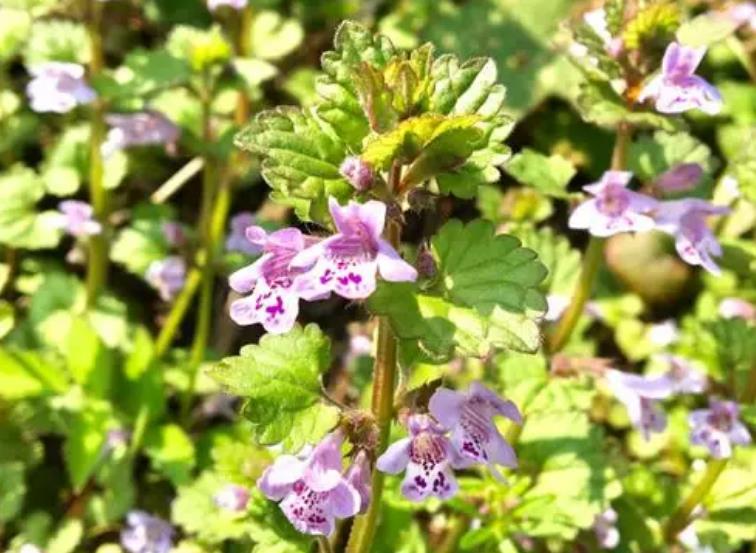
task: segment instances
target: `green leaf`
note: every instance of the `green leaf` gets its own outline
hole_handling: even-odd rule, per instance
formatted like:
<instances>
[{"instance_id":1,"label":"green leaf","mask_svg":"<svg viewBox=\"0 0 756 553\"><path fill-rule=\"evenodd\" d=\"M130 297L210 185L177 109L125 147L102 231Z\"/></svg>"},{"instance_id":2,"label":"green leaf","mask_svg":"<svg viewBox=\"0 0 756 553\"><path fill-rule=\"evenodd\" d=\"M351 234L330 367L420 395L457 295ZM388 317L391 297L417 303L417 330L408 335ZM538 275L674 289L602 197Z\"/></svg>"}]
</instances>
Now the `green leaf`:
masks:
<instances>
[{"instance_id":1,"label":"green leaf","mask_svg":"<svg viewBox=\"0 0 756 553\"><path fill-rule=\"evenodd\" d=\"M602 127L613 129L621 122L625 121L630 123L637 128L655 128L671 132L679 129L682 123L679 119L650 111L629 111L618 95L614 92L609 84L603 83L582 83L581 91L577 99L577 107L582 117L585 121L593 123Z\"/></svg>"},{"instance_id":2,"label":"green leaf","mask_svg":"<svg viewBox=\"0 0 756 553\"><path fill-rule=\"evenodd\" d=\"M252 523L245 517L218 508L214 501L214 495L226 485L237 482L230 482L211 472L204 472L195 482L179 488L178 495L171 505L171 519L188 533L195 535L204 542L218 545L226 540L239 540L247 534Z\"/></svg>"},{"instance_id":3,"label":"green leaf","mask_svg":"<svg viewBox=\"0 0 756 553\"><path fill-rule=\"evenodd\" d=\"M155 357L154 343L150 334L146 328L139 326L134 330L131 347L128 351L123 371L124 379L122 386L122 393L118 393L118 400L125 412L135 419L143 408L147 410L148 420L154 420L161 416L165 409L166 393L161 366Z\"/></svg>"},{"instance_id":4,"label":"green leaf","mask_svg":"<svg viewBox=\"0 0 756 553\"><path fill-rule=\"evenodd\" d=\"M276 60L284 57L295 50L300 44L304 36L304 32L299 22L294 19L285 19L278 12L270 10L264 10L256 13L250 29L251 48L254 55L264 60Z\"/></svg>"},{"instance_id":5,"label":"green leaf","mask_svg":"<svg viewBox=\"0 0 756 553\"><path fill-rule=\"evenodd\" d=\"M131 224L118 232L112 246L110 254L112 261L121 264L131 273L143 277L152 262L163 259L169 254L169 245L163 231L164 224L172 219L173 213L171 207L142 204L135 207Z\"/></svg>"},{"instance_id":6,"label":"green leaf","mask_svg":"<svg viewBox=\"0 0 756 553\"><path fill-rule=\"evenodd\" d=\"M26 486L24 478L24 465L20 462L11 462L9 463L0 463L0 522L5 523L11 521L19 512L23 504L23 500L26 493Z\"/></svg>"},{"instance_id":7,"label":"green leaf","mask_svg":"<svg viewBox=\"0 0 756 553\"><path fill-rule=\"evenodd\" d=\"M238 147L262 157L262 175L273 189L272 198L286 205L291 205L302 220L325 220L327 216L327 200L330 195L344 201L354 190L339 173L339 166L347 154L345 144L326 130L321 122L310 111L289 107L266 111L257 115L249 126L237 135L235 142Z\"/></svg>"},{"instance_id":8,"label":"green leaf","mask_svg":"<svg viewBox=\"0 0 756 553\"><path fill-rule=\"evenodd\" d=\"M188 60L180 58L164 50L153 51L141 49L137 49L128 53L122 66L115 72L113 76L98 84L97 88L107 97L118 99L126 99L149 96L164 89L177 86L187 82L191 76L191 70Z\"/></svg>"},{"instance_id":9,"label":"green leaf","mask_svg":"<svg viewBox=\"0 0 756 553\"><path fill-rule=\"evenodd\" d=\"M113 352L106 348L98 335L89 322L82 318L75 318L72 322L66 340L68 369L75 382L81 385L88 394L95 397L103 398L108 394L114 366Z\"/></svg>"},{"instance_id":10,"label":"green leaf","mask_svg":"<svg viewBox=\"0 0 756 553\"><path fill-rule=\"evenodd\" d=\"M225 358L211 370L210 375L231 393L247 398L244 414L255 425L254 432L258 441L264 445L282 442L286 450L297 450L307 442L314 443L337 423L338 410L321 403L321 377L330 365L330 345L327 338L316 325L309 325L303 329L298 326L285 335L264 335L258 345L248 345L242 348L239 356Z\"/></svg>"},{"instance_id":11,"label":"green leaf","mask_svg":"<svg viewBox=\"0 0 756 553\"><path fill-rule=\"evenodd\" d=\"M67 426L67 436L63 451L67 470L74 490L78 492L82 489L96 468L102 457L106 436L112 421L112 416L109 406L104 402L89 402L80 412L72 414L72 420Z\"/></svg>"},{"instance_id":12,"label":"green leaf","mask_svg":"<svg viewBox=\"0 0 756 553\"><path fill-rule=\"evenodd\" d=\"M734 18L722 16L722 14L713 11L705 13L683 23L678 29L676 33L677 40L683 44L694 47L709 46L726 38L735 32L739 24Z\"/></svg>"},{"instance_id":13,"label":"green leaf","mask_svg":"<svg viewBox=\"0 0 756 553\"><path fill-rule=\"evenodd\" d=\"M435 176L439 173L455 168L464 163L480 144L483 137L483 131L474 126L482 119L475 115L445 116L430 113L404 120L391 132L369 138L361 157L366 162L378 169L387 170L393 161L397 160L408 166L402 177L401 188L407 189Z\"/></svg>"},{"instance_id":14,"label":"green leaf","mask_svg":"<svg viewBox=\"0 0 756 553\"><path fill-rule=\"evenodd\" d=\"M529 148L525 148L511 159L505 166L505 171L520 183L531 187L547 196L564 199L568 197L567 186L576 173L574 166L568 160L557 154L548 157Z\"/></svg>"},{"instance_id":15,"label":"green leaf","mask_svg":"<svg viewBox=\"0 0 756 553\"><path fill-rule=\"evenodd\" d=\"M61 232L56 225L58 215L53 211L37 212L35 205L44 195L44 185L33 170L16 165L11 171L0 176L0 243L16 248L33 249L40 249L54 247L59 243Z\"/></svg>"},{"instance_id":16,"label":"green leaf","mask_svg":"<svg viewBox=\"0 0 756 553\"><path fill-rule=\"evenodd\" d=\"M712 174L717 168L718 164L712 155L711 149L704 143L687 133L670 133L662 131L658 131L651 135L642 135L631 144L628 155L628 169L634 173L643 181L650 181L662 173L675 166L682 163L698 163L704 170L706 174Z\"/></svg>"},{"instance_id":17,"label":"green leaf","mask_svg":"<svg viewBox=\"0 0 756 553\"><path fill-rule=\"evenodd\" d=\"M505 114L504 105L507 90L497 82L496 64L489 58L475 58L462 63L453 55L443 55L434 61L431 70L431 80L433 84L433 92L428 101L428 111L451 115L476 115L483 120L476 127L483 131L483 139L469 158L453 171L436 177L441 193L450 193L463 198L473 198L479 185L497 181L499 177L497 168L509 158L509 150L503 143L512 130L512 119Z\"/></svg>"},{"instance_id":18,"label":"green leaf","mask_svg":"<svg viewBox=\"0 0 756 553\"><path fill-rule=\"evenodd\" d=\"M4 338L9 333L13 330L15 323L15 312L12 304L4 300L0 300L0 339Z\"/></svg>"},{"instance_id":19,"label":"green leaf","mask_svg":"<svg viewBox=\"0 0 756 553\"><path fill-rule=\"evenodd\" d=\"M515 233L526 247L538 252L539 259L547 268L548 274L542 285L542 289L550 294L570 296L574 291L581 268L581 255L579 251L573 248L567 238L554 232L554 230L548 227L537 229L522 229Z\"/></svg>"},{"instance_id":20,"label":"green leaf","mask_svg":"<svg viewBox=\"0 0 756 553\"><path fill-rule=\"evenodd\" d=\"M317 108L317 115L331 126L352 151L360 151L363 138L369 133L369 123L358 98L354 75L363 62L377 69L383 69L398 54L387 37L379 34L374 35L366 28L356 22L344 21L337 30L334 39L334 50L324 53L321 59L322 70L325 74L316 81L316 90L321 98Z\"/></svg>"},{"instance_id":21,"label":"green leaf","mask_svg":"<svg viewBox=\"0 0 756 553\"><path fill-rule=\"evenodd\" d=\"M32 19L30 15L25 11L4 7L0 7L0 60L5 61L10 60L21 48L29 35L31 27Z\"/></svg>"},{"instance_id":22,"label":"green leaf","mask_svg":"<svg viewBox=\"0 0 756 553\"><path fill-rule=\"evenodd\" d=\"M195 463L195 448L192 440L181 427L175 424L170 423L159 427L155 426L149 429L144 438L144 448L147 455L151 460L153 468L164 475L176 486L180 486L189 482Z\"/></svg>"},{"instance_id":23,"label":"green leaf","mask_svg":"<svg viewBox=\"0 0 756 553\"><path fill-rule=\"evenodd\" d=\"M68 387L68 382L59 364L53 363L39 352L25 351L6 348L0 348L0 365L2 369L0 373L0 398L12 401L32 397L51 395L64 392Z\"/></svg>"},{"instance_id":24,"label":"green leaf","mask_svg":"<svg viewBox=\"0 0 756 553\"><path fill-rule=\"evenodd\" d=\"M505 348L517 351L534 352L540 345L539 320L546 308L545 298L536 290L546 275L546 269L537 259L536 253L521 246L516 237L505 235L494 236L494 226L489 221L477 220L466 225L454 220L446 224L432 241L431 251L439 271L427 293L422 292L415 283L382 283L367 304L374 313L390 316L392 326L399 337L410 341L435 360L448 358L455 347L467 355L486 356L495 348Z\"/></svg>"},{"instance_id":25,"label":"green leaf","mask_svg":"<svg viewBox=\"0 0 756 553\"><path fill-rule=\"evenodd\" d=\"M210 69L214 66L224 63L230 58L232 49L219 26L215 25L208 29L204 29L183 25L177 25L173 29L167 40L165 47L168 53L173 56L187 61L193 70L199 73Z\"/></svg>"},{"instance_id":26,"label":"green leaf","mask_svg":"<svg viewBox=\"0 0 756 553\"><path fill-rule=\"evenodd\" d=\"M64 521L53 536L52 536L45 549L49 553L72 553L76 551L84 535L84 527L83 523L80 519L72 518Z\"/></svg>"},{"instance_id":27,"label":"green leaf","mask_svg":"<svg viewBox=\"0 0 756 553\"><path fill-rule=\"evenodd\" d=\"M258 87L263 83L275 77L278 73L277 67L263 60L252 58L235 58L232 63L234 68L249 89L254 89Z\"/></svg>"},{"instance_id":28,"label":"green leaf","mask_svg":"<svg viewBox=\"0 0 756 553\"><path fill-rule=\"evenodd\" d=\"M89 37L83 24L61 19L51 19L49 20L38 20L33 23L24 54L24 62L27 68L50 61L58 61L85 64L91 59L91 45Z\"/></svg>"}]
</instances>

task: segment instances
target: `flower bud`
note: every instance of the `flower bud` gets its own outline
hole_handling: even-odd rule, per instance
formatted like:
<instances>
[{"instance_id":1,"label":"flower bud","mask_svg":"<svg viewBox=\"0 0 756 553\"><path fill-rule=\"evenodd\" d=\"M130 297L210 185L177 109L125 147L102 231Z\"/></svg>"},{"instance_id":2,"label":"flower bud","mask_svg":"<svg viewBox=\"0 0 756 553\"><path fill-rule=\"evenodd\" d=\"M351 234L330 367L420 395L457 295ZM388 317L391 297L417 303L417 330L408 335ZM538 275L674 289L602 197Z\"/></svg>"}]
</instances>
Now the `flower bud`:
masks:
<instances>
[{"instance_id":1,"label":"flower bud","mask_svg":"<svg viewBox=\"0 0 756 553\"><path fill-rule=\"evenodd\" d=\"M339 169L340 174L358 191L365 191L371 188L375 178L375 174L371 166L356 156L348 156L342 163Z\"/></svg>"},{"instance_id":2,"label":"flower bud","mask_svg":"<svg viewBox=\"0 0 756 553\"><path fill-rule=\"evenodd\" d=\"M673 167L658 177L655 183L658 188L665 192L680 192L692 189L700 180L704 172L702 167L696 163L683 163Z\"/></svg>"},{"instance_id":3,"label":"flower bud","mask_svg":"<svg viewBox=\"0 0 756 553\"><path fill-rule=\"evenodd\" d=\"M417 271L422 277L433 278L437 273L437 268L435 260L430 250L426 244L424 244L419 248L416 264Z\"/></svg>"}]
</instances>

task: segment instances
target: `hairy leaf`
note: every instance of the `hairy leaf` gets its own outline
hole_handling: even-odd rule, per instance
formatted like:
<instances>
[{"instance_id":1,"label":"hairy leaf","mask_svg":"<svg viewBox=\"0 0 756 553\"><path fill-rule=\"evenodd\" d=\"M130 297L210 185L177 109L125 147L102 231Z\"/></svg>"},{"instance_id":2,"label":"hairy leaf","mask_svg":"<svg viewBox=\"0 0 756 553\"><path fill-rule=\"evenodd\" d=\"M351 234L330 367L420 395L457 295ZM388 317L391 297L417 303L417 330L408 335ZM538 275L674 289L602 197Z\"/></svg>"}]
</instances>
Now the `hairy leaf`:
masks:
<instances>
[{"instance_id":1,"label":"hairy leaf","mask_svg":"<svg viewBox=\"0 0 756 553\"><path fill-rule=\"evenodd\" d=\"M529 186L547 196L558 198L568 198L567 185L576 173L574 166L566 159L558 155L546 156L526 147L511 159L505 166L505 171L522 184Z\"/></svg>"}]
</instances>

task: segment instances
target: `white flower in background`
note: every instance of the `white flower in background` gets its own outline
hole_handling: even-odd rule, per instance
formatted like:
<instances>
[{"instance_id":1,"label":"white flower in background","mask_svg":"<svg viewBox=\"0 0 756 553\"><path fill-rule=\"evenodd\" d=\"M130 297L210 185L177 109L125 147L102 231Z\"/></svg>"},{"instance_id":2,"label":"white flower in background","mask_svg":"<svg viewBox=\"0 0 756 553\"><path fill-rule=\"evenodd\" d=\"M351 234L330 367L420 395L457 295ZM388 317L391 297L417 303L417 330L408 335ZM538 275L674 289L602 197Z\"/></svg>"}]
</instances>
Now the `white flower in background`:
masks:
<instances>
[{"instance_id":1,"label":"white flower in background","mask_svg":"<svg viewBox=\"0 0 756 553\"><path fill-rule=\"evenodd\" d=\"M37 112L67 113L78 105L87 104L93 101L96 97L94 90L88 86L84 78L85 70L83 66L78 64L61 62L49 62L33 66L29 70L33 78L28 84L26 90L31 109Z\"/></svg>"}]
</instances>

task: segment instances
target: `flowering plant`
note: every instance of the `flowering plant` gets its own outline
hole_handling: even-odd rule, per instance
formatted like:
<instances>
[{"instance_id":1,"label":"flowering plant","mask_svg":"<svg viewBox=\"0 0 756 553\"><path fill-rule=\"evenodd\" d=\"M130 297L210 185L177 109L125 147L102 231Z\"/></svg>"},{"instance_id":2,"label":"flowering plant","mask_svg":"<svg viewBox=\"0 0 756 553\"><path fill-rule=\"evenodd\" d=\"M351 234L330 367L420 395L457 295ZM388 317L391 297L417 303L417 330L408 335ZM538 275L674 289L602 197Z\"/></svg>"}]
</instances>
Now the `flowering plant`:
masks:
<instances>
[{"instance_id":1,"label":"flowering plant","mask_svg":"<svg viewBox=\"0 0 756 553\"><path fill-rule=\"evenodd\" d=\"M750 4L607 0L603 6L510 0L390 2L235 0L129 2L125 0L8 0L0 9L0 294L0 548L13 552L337 552L698 551L737 552L753 547L756 524L756 294L754 245L756 181L753 14Z\"/></svg>"}]
</instances>

